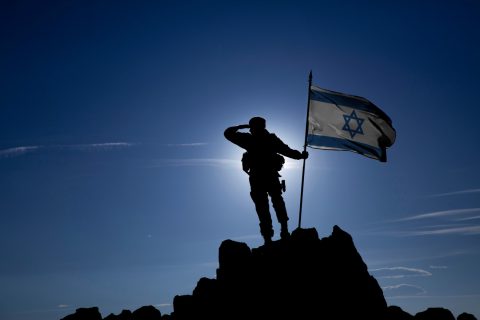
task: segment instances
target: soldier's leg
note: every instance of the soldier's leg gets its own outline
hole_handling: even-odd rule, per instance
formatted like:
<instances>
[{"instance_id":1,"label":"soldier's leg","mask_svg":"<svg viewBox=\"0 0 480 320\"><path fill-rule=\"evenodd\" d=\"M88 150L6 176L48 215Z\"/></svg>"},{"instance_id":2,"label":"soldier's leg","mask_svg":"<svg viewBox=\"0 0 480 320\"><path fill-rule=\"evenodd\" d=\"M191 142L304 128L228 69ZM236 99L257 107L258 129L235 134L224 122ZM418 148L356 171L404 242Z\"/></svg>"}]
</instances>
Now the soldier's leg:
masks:
<instances>
[{"instance_id":1,"label":"soldier's leg","mask_svg":"<svg viewBox=\"0 0 480 320\"><path fill-rule=\"evenodd\" d=\"M272 204L275 210L278 222L281 224L281 233L280 235L282 239L286 238L290 235L288 229L288 220L289 220L284 200L282 196L282 192L280 183L277 177L276 179L272 181L271 187L269 193L271 198Z\"/></svg>"},{"instance_id":2,"label":"soldier's leg","mask_svg":"<svg viewBox=\"0 0 480 320\"><path fill-rule=\"evenodd\" d=\"M256 210L260 223L260 231L265 240L265 242L269 242L273 236L274 233L271 216L269 210L268 196L267 192L250 191L251 197L255 205Z\"/></svg>"},{"instance_id":3,"label":"soldier's leg","mask_svg":"<svg viewBox=\"0 0 480 320\"><path fill-rule=\"evenodd\" d=\"M272 237L274 233L272 225L272 221L269 209L268 194L262 182L254 178L250 177L251 192L250 193L252 199L255 205L256 210L260 223L260 231L266 242L270 242Z\"/></svg>"}]
</instances>

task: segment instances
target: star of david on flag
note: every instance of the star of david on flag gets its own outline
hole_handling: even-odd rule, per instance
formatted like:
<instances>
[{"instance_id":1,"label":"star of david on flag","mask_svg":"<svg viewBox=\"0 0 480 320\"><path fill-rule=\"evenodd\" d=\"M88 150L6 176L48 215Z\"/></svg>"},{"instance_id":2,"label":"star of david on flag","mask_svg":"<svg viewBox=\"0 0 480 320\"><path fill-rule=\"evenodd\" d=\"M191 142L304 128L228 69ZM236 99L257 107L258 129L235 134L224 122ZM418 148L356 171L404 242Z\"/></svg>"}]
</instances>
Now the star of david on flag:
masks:
<instances>
[{"instance_id":1,"label":"star of david on flag","mask_svg":"<svg viewBox=\"0 0 480 320\"><path fill-rule=\"evenodd\" d=\"M364 119L362 119L358 118L355 112L355 110L353 110L351 114L352 115L343 115L343 116L345 120L345 124L342 129L349 132L352 139L354 138L356 134L364 134L362 128L362 126ZM353 119L357 122L356 129L352 129L350 125L350 121Z\"/></svg>"},{"instance_id":2,"label":"star of david on flag","mask_svg":"<svg viewBox=\"0 0 480 320\"><path fill-rule=\"evenodd\" d=\"M309 103L307 142L309 147L327 150L334 150L351 151L384 162L386 161L386 149L394 144L396 137L396 132L392 125L391 119L380 109L367 99L360 97L332 91L311 85L309 94L310 98Z\"/></svg>"}]
</instances>

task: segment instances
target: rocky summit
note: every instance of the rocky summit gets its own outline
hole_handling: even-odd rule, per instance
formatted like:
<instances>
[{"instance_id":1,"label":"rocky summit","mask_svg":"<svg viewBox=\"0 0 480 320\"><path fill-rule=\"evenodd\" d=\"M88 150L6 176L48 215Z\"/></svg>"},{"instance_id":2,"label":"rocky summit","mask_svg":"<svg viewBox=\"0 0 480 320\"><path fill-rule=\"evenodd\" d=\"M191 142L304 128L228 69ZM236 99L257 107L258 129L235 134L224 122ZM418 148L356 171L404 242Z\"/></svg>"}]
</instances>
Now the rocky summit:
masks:
<instances>
[{"instance_id":1,"label":"rocky summit","mask_svg":"<svg viewBox=\"0 0 480 320\"><path fill-rule=\"evenodd\" d=\"M251 249L244 243L231 240L224 240L219 247L219 265L215 279L201 277L191 295L178 295L173 298L173 313L161 315L153 306L143 307L133 312L126 310L117 315L110 314L103 320L143 320L240 319L320 319L336 320L353 319L386 320L455 320L451 312L442 308L430 308L413 316L396 306L387 306L382 290L375 278L368 273L367 267L356 249L352 237L338 226L334 226L331 236L320 239L315 228L294 230L289 238ZM77 312L61 320L102 320L98 308L77 308ZM472 314L463 313L456 320L476 320Z\"/></svg>"}]
</instances>

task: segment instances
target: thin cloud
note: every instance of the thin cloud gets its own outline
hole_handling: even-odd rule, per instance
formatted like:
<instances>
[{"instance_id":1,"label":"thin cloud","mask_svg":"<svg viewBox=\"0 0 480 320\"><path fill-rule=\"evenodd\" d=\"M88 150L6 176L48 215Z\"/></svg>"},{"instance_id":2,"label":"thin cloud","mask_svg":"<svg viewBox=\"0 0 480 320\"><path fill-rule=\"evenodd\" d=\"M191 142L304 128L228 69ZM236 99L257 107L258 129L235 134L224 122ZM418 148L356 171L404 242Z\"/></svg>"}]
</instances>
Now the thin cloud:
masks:
<instances>
[{"instance_id":1,"label":"thin cloud","mask_svg":"<svg viewBox=\"0 0 480 320\"><path fill-rule=\"evenodd\" d=\"M61 308L66 308L70 307L70 305L64 304L60 304L56 307Z\"/></svg>"},{"instance_id":2,"label":"thin cloud","mask_svg":"<svg viewBox=\"0 0 480 320\"><path fill-rule=\"evenodd\" d=\"M381 265L394 264L398 264L402 263L402 264L415 262L422 261L428 261L460 256L472 254L472 252L465 250L454 250L456 251L444 252L433 255L410 256L408 257L404 256L400 258L398 257L391 259L386 260L370 261L368 265Z\"/></svg>"},{"instance_id":3,"label":"thin cloud","mask_svg":"<svg viewBox=\"0 0 480 320\"><path fill-rule=\"evenodd\" d=\"M417 296L422 295L426 293L426 290L422 287L410 284L403 283L401 284L395 285L382 287L382 289L384 293L387 298L398 297L404 297Z\"/></svg>"},{"instance_id":4,"label":"thin cloud","mask_svg":"<svg viewBox=\"0 0 480 320\"><path fill-rule=\"evenodd\" d=\"M167 144L168 147L198 147L207 145L207 143L205 142L195 142L193 143L187 143L171 144Z\"/></svg>"},{"instance_id":5,"label":"thin cloud","mask_svg":"<svg viewBox=\"0 0 480 320\"><path fill-rule=\"evenodd\" d=\"M121 148L130 147L134 145L133 143L123 142L108 142L104 143L100 143L84 144L62 145L56 147L66 149L71 149L83 151L104 150L112 149L117 148Z\"/></svg>"},{"instance_id":6,"label":"thin cloud","mask_svg":"<svg viewBox=\"0 0 480 320\"><path fill-rule=\"evenodd\" d=\"M419 228L415 230L392 230L388 231L378 232L376 234L380 235L401 237L424 236L449 235L458 235L469 236L476 235L480 234L480 225L466 226L436 225L438 226L425 226L421 229Z\"/></svg>"},{"instance_id":7,"label":"thin cloud","mask_svg":"<svg viewBox=\"0 0 480 320\"><path fill-rule=\"evenodd\" d=\"M476 294L468 295L434 295L420 294L422 295L418 295L392 296L386 296L385 298L393 299L397 299L422 298L430 298L428 299L435 298L451 298L455 299L472 298L480 298L480 295Z\"/></svg>"},{"instance_id":8,"label":"thin cloud","mask_svg":"<svg viewBox=\"0 0 480 320\"><path fill-rule=\"evenodd\" d=\"M372 233L375 234L404 237L417 236L455 235L464 235L468 236L480 234L480 225L474 221L480 219L480 215L474 213L480 212L480 207L475 208L455 209L431 212L412 216L401 219L391 220L390 223L409 222L416 222L416 226L410 230L406 230L403 228L395 228L395 230L387 230ZM428 224L426 223L432 221L435 219L442 219L443 224Z\"/></svg>"},{"instance_id":9,"label":"thin cloud","mask_svg":"<svg viewBox=\"0 0 480 320\"><path fill-rule=\"evenodd\" d=\"M218 167L230 167L241 168L241 159L216 158L173 158L169 159L160 159L154 160L152 165L147 167L153 168L164 167L168 166L183 167L197 167L201 166ZM282 171L287 170L295 170L300 168L301 164L293 160L286 158ZM206 145L207 143L203 143L181 144L170 144L167 146L193 146L191 147L197 146Z\"/></svg>"},{"instance_id":10,"label":"thin cloud","mask_svg":"<svg viewBox=\"0 0 480 320\"><path fill-rule=\"evenodd\" d=\"M430 195L429 197L442 197L449 196L460 195L476 193L480 193L480 189L465 189L467 190L453 191L455 192L442 193Z\"/></svg>"},{"instance_id":11,"label":"thin cloud","mask_svg":"<svg viewBox=\"0 0 480 320\"><path fill-rule=\"evenodd\" d=\"M455 227L447 228L443 228L432 230L407 231L402 234L408 236L417 236L440 235L476 235L480 234L480 225L474 225L476 226Z\"/></svg>"},{"instance_id":12,"label":"thin cloud","mask_svg":"<svg viewBox=\"0 0 480 320\"><path fill-rule=\"evenodd\" d=\"M232 167L241 168L241 161L237 159L215 158L191 158L189 159L164 159L156 160L154 164L150 166L152 168L169 166L184 167L193 166L226 167ZM300 167L293 162L286 161L285 165L283 169L286 170L297 169Z\"/></svg>"},{"instance_id":13,"label":"thin cloud","mask_svg":"<svg viewBox=\"0 0 480 320\"><path fill-rule=\"evenodd\" d=\"M423 269L412 268L400 266L395 267L391 267L372 269L368 271L374 273L376 278L381 278L396 279L408 277L425 277L430 276L433 274Z\"/></svg>"},{"instance_id":14,"label":"thin cloud","mask_svg":"<svg viewBox=\"0 0 480 320\"><path fill-rule=\"evenodd\" d=\"M429 225L424 225L421 227L420 227L416 229L423 228L423 230L435 230L449 228L458 228L468 226L468 224L462 223L464 224L454 223L449 223L445 224L441 224Z\"/></svg>"},{"instance_id":15,"label":"thin cloud","mask_svg":"<svg viewBox=\"0 0 480 320\"><path fill-rule=\"evenodd\" d=\"M119 148L124 148L133 146L136 144L125 142L106 142L104 143L78 144L60 145L47 145L25 146L21 146L0 150L0 158L14 157L37 151L40 149L45 150L69 150L86 151L105 150L109 150Z\"/></svg>"},{"instance_id":16,"label":"thin cloud","mask_svg":"<svg viewBox=\"0 0 480 320\"><path fill-rule=\"evenodd\" d=\"M157 304L154 306L159 307L169 307L173 305L170 303L159 303L161 304Z\"/></svg>"},{"instance_id":17,"label":"thin cloud","mask_svg":"<svg viewBox=\"0 0 480 320\"><path fill-rule=\"evenodd\" d=\"M0 158L13 157L22 155L36 150L42 147L43 146L19 146L17 147L16 147L0 150Z\"/></svg>"},{"instance_id":18,"label":"thin cloud","mask_svg":"<svg viewBox=\"0 0 480 320\"><path fill-rule=\"evenodd\" d=\"M434 269L448 269L448 267L446 266L440 265L442 266L430 265L429 268Z\"/></svg>"},{"instance_id":19,"label":"thin cloud","mask_svg":"<svg viewBox=\"0 0 480 320\"><path fill-rule=\"evenodd\" d=\"M234 166L238 166L240 165L238 160L219 158L192 158L190 159L165 159L157 160L155 164L150 167L155 168L155 167L176 166L181 167L188 166L209 166L213 167Z\"/></svg>"},{"instance_id":20,"label":"thin cloud","mask_svg":"<svg viewBox=\"0 0 480 320\"><path fill-rule=\"evenodd\" d=\"M471 216L473 217L460 218L455 221L466 221L480 219L480 216Z\"/></svg>"},{"instance_id":21,"label":"thin cloud","mask_svg":"<svg viewBox=\"0 0 480 320\"><path fill-rule=\"evenodd\" d=\"M459 215L480 212L480 208L468 208L466 209L456 209L440 211L433 212L429 213L421 214L405 218L396 220L397 222L400 221L407 221L423 219L435 218L442 217Z\"/></svg>"}]
</instances>

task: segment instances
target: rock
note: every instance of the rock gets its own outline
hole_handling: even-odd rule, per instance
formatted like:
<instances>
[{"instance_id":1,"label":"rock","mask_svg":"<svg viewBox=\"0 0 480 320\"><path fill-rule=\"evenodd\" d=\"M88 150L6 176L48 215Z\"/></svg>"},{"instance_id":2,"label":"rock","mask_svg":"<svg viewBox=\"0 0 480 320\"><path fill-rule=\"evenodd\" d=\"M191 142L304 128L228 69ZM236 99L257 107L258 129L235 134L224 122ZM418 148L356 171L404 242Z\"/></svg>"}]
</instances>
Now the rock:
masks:
<instances>
[{"instance_id":1,"label":"rock","mask_svg":"<svg viewBox=\"0 0 480 320\"><path fill-rule=\"evenodd\" d=\"M67 316L61 319L62 320L102 320L102 317L99 311L98 307L93 307L89 308L78 308L75 313Z\"/></svg>"},{"instance_id":2,"label":"rock","mask_svg":"<svg viewBox=\"0 0 480 320\"><path fill-rule=\"evenodd\" d=\"M420 312L415 315L414 320L455 320L455 318L451 312L450 310L443 308L428 308L428 309L422 312Z\"/></svg>"},{"instance_id":3,"label":"rock","mask_svg":"<svg viewBox=\"0 0 480 320\"><path fill-rule=\"evenodd\" d=\"M477 320L477 319L474 315L467 313L463 312L465 313L460 314L457 318L457 320Z\"/></svg>"},{"instance_id":4,"label":"rock","mask_svg":"<svg viewBox=\"0 0 480 320\"><path fill-rule=\"evenodd\" d=\"M269 245L256 248L252 250L244 243L226 240L219 247L219 266L216 279L201 278L191 296L177 296L174 300L173 319L178 320L199 318L212 319L284 318L307 319L313 318L338 319L355 318L375 320L380 318L385 314L387 307L382 291L377 282L369 273L349 234L335 225L331 236L320 240L315 229L295 229L289 239L276 241Z\"/></svg>"},{"instance_id":5,"label":"rock","mask_svg":"<svg viewBox=\"0 0 480 320\"><path fill-rule=\"evenodd\" d=\"M133 320L160 320L161 318L161 313L159 310L152 306L144 306L132 312L132 316Z\"/></svg>"},{"instance_id":6,"label":"rock","mask_svg":"<svg viewBox=\"0 0 480 320\"><path fill-rule=\"evenodd\" d=\"M400 307L396 306L389 306L387 309L385 319L392 320L413 320L414 316L402 310Z\"/></svg>"},{"instance_id":7,"label":"rock","mask_svg":"<svg viewBox=\"0 0 480 320\"><path fill-rule=\"evenodd\" d=\"M332 320L355 319L382 320L456 320L450 310L442 308L430 308L413 316L396 306L387 306L383 293L376 279L369 274L365 263L355 247L352 237L338 226L334 226L331 236L320 239L317 232L314 228L294 230L288 239L275 241L270 244L251 249L244 243L228 239L222 242L219 248L219 267L216 272L216 280L204 277L199 280L191 295L176 295L173 300L173 313L166 315L161 315L160 311L151 306L142 307L133 312L124 309L119 315L111 314L102 320L172 320L217 319L241 320L248 319L325 319ZM101 320L101 315L97 307L77 309L75 313L65 317L61 320ZM472 314L462 313L457 320L477 320Z\"/></svg>"},{"instance_id":8,"label":"rock","mask_svg":"<svg viewBox=\"0 0 480 320\"><path fill-rule=\"evenodd\" d=\"M111 314L102 320L134 320L132 313L130 310L124 310L118 315Z\"/></svg>"}]
</instances>

